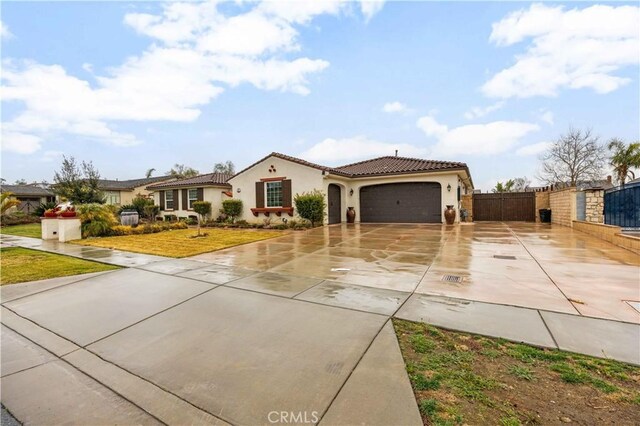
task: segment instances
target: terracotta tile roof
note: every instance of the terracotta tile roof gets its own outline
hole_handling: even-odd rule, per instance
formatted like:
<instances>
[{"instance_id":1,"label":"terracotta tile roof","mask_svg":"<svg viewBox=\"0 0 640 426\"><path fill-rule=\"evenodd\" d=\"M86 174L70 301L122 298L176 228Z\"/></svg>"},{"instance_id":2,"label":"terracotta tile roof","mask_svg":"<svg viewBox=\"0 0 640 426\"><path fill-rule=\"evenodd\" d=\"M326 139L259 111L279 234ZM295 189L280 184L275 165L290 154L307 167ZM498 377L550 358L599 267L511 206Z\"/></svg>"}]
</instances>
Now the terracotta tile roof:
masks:
<instances>
[{"instance_id":1,"label":"terracotta tile roof","mask_svg":"<svg viewBox=\"0 0 640 426\"><path fill-rule=\"evenodd\" d=\"M354 177L400 174L419 172L448 170L453 169L467 169L466 163L456 162L438 161L422 159L391 156L385 156L346 165L334 169Z\"/></svg>"},{"instance_id":2,"label":"terracotta tile roof","mask_svg":"<svg viewBox=\"0 0 640 426\"><path fill-rule=\"evenodd\" d=\"M183 179L151 185L146 188L151 189L173 188L193 186L213 186L230 187L231 185L227 183L228 179L232 176L230 174L222 173L211 173L199 175L191 178Z\"/></svg>"},{"instance_id":3,"label":"terracotta tile roof","mask_svg":"<svg viewBox=\"0 0 640 426\"><path fill-rule=\"evenodd\" d=\"M162 181L166 181L172 179L172 177L167 175L168 176L162 176L146 178L123 180L119 180L99 179L99 185L100 189L105 190L112 190L116 191L123 190L132 190L137 187L151 184Z\"/></svg>"}]
</instances>

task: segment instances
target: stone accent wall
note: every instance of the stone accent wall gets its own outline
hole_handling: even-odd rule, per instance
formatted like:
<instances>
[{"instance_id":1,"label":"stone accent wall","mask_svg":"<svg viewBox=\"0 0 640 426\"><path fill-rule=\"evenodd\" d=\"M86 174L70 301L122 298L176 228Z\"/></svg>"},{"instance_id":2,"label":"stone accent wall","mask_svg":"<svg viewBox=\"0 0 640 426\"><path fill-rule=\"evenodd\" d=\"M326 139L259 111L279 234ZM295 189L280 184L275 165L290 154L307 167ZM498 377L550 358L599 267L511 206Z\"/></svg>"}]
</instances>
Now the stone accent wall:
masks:
<instances>
[{"instance_id":1,"label":"stone accent wall","mask_svg":"<svg viewBox=\"0 0 640 426\"><path fill-rule=\"evenodd\" d=\"M535 219L536 223L540 223L540 219L539 212L540 209L550 209L550 196L549 198L550 192L548 191L539 191L535 193Z\"/></svg>"},{"instance_id":2,"label":"stone accent wall","mask_svg":"<svg viewBox=\"0 0 640 426\"><path fill-rule=\"evenodd\" d=\"M559 224L565 226L572 227L574 219L576 220L576 187L571 187L556 191L552 191L549 195L549 200L550 208L552 211L551 217L554 224Z\"/></svg>"},{"instance_id":3,"label":"stone accent wall","mask_svg":"<svg viewBox=\"0 0 640 426\"><path fill-rule=\"evenodd\" d=\"M593 223L604 223L604 189L589 189L584 191L586 194L586 212L585 221Z\"/></svg>"},{"instance_id":4,"label":"stone accent wall","mask_svg":"<svg viewBox=\"0 0 640 426\"><path fill-rule=\"evenodd\" d=\"M467 218L467 222L472 222L473 220L473 195L471 194L466 194L461 196L461 208L462 208L466 209L468 214Z\"/></svg>"},{"instance_id":5,"label":"stone accent wall","mask_svg":"<svg viewBox=\"0 0 640 426\"><path fill-rule=\"evenodd\" d=\"M640 238L634 236L622 234L621 232L621 228L617 226L581 221L573 221L573 229L590 234L618 246L629 250L640 255Z\"/></svg>"}]
</instances>

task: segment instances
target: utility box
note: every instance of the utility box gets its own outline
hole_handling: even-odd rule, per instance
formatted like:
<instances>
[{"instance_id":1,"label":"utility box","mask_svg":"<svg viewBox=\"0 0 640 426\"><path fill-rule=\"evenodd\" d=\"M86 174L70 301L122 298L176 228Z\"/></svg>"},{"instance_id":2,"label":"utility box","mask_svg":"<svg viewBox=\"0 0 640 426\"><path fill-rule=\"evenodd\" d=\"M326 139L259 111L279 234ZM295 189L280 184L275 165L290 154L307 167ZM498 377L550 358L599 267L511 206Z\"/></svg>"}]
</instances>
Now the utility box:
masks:
<instances>
[{"instance_id":1,"label":"utility box","mask_svg":"<svg viewBox=\"0 0 640 426\"><path fill-rule=\"evenodd\" d=\"M73 240L77 240L82 238L81 231L81 220L75 217L67 218L62 217L57 221L59 221L58 228L58 240L61 242L65 242Z\"/></svg>"},{"instance_id":2,"label":"utility box","mask_svg":"<svg viewBox=\"0 0 640 426\"><path fill-rule=\"evenodd\" d=\"M59 236L59 228L58 224L59 220L58 218L49 218L43 217L45 218L41 218L41 238L44 240L58 240Z\"/></svg>"}]
</instances>

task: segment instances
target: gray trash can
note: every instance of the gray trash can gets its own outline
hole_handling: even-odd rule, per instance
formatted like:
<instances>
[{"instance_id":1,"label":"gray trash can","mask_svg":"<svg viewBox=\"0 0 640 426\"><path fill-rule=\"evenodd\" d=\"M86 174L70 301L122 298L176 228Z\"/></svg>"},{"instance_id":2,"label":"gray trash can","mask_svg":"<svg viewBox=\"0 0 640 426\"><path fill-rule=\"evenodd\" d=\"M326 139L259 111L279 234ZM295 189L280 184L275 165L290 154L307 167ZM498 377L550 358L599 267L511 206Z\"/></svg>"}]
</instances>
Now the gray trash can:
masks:
<instances>
[{"instance_id":1,"label":"gray trash can","mask_svg":"<svg viewBox=\"0 0 640 426\"><path fill-rule=\"evenodd\" d=\"M549 209L539 209L540 221L543 223L550 223L551 221L551 210Z\"/></svg>"},{"instance_id":2,"label":"gray trash can","mask_svg":"<svg viewBox=\"0 0 640 426\"><path fill-rule=\"evenodd\" d=\"M133 210L124 210L120 215L120 222L122 225L129 226L134 226L138 225L139 219L139 215L137 211Z\"/></svg>"}]
</instances>

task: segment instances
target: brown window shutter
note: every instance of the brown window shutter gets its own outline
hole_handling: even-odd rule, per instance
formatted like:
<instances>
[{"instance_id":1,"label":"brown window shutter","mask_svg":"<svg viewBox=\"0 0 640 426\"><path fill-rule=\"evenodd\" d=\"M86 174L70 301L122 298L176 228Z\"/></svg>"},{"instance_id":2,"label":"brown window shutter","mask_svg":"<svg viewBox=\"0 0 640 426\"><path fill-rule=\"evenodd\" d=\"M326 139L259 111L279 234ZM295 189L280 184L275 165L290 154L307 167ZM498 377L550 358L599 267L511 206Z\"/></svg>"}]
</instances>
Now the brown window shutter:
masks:
<instances>
[{"instance_id":1,"label":"brown window shutter","mask_svg":"<svg viewBox=\"0 0 640 426\"><path fill-rule=\"evenodd\" d=\"M282 207L292 207L292 184L290 179L286 179L282 181Z\"/></svg>"},{"instance_id":2,"label":"brown window shutter","mask_svg":"<svg viewBox=\"0 0 640 426\"><path fill-rule=\"evenodd\" d=\"M165 210L165 191L161 191L159 192L160 196L159 203L160 210Z\"/></svg>"},{"instance_id":3,"label":"brown window shutter","mask_svg":"<svg viewBox=\"0 0 640 426\"><path fill-rule=\"evenodd\" d=\"M178 200L179 195L179 191L180 190L177 189L173 190L173 200L174 210L179 210L179 198Z\"/></svg>"},{"instance_id":4,"label":"brown window shutter","mask_svg":"<svg viewBox=\"0 0 640 426\"><path fill-rule=\"evenodd\" d=\"M264 208L265 206L265 197L264 186L264 182L260 181L261 182L256 182L255 186L256 198L256 208Z\"/></svg>"},{"instance_id":5,"label":"brown window shutter","mask_svg":"<svg viewBox=\"0 0 640 426\"><path fill-rule=\"evenodd\" d=\"M187 189L183 189L182 192L182 210L188 210L188 191Z\"/></svg>"},{"instance_id":6,"label":"brown window shutter","mask_svg":"<svg viewBox=\"0 0 640 426\"><path fill-rule=\"evenodd\" d=\"M197 200L200 201L204 201L204 193L203 188L197 188Z\"/></svg>"}]
</instances>

